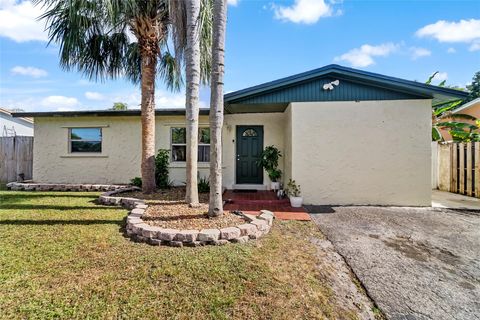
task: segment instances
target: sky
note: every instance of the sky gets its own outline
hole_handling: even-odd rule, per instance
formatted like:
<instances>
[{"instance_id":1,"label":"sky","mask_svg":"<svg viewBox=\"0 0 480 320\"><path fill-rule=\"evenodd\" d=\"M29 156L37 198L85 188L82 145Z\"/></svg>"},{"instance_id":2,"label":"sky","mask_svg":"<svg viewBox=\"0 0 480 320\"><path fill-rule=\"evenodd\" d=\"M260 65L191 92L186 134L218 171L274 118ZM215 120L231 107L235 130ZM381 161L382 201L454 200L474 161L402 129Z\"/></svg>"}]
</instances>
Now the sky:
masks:
<instances>
[{"instance_id":1,"label":"sky","mask_svg":"<svg viewBox=\"0 0 480 320\"><path fill-rule=\"evenodd\" d=\"M433 84L446 80L447 84L464 87L470 82L475 72L480 71L480 1L401 1L379 0L375 1L323 0L275 0L269 1L229 0L228 12L226 54L225 92L230 92L324 66L333 63L396 77L424 82L433 72L439 71ZM47 45L48 35L42 22L35 19L43 12L28 1L0 0L0 107L22 109L26 111L45 111L94 110L110 108L114 102L125 102L132 108L139 108L140 92L138 87L123 79L95 83L78 72L66 72L59 67L58 48L55 44ZM185 98L183 92L171 92L158 80L156 96L156 108L173 108L184 107ZM209 107L209 88L201 88L201 107Z\"/></svg>"}]
</instances>

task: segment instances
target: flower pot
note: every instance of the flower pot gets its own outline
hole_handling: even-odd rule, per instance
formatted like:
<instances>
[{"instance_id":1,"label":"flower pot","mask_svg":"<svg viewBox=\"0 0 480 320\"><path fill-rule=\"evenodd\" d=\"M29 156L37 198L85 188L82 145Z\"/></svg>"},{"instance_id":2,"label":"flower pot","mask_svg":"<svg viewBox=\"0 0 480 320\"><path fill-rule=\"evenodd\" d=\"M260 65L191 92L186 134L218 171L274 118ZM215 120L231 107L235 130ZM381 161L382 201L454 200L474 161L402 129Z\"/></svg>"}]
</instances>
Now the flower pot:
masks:
<instances>
[{"instance_id":1,"label":"flower pot","mask_svg":"<svg viewBox=\"0 0 480 320\"><path fill-rule=\"evenodd\" d=\"M271 190L275 190L275 191L280 189L280 182L271 182Z\"/></svg>"},{"instance_id":2,"label":"flower pot","mask_svg":"<svg viewBox=\"0 0 480 320\"><path fill-rule=\"evenodd\" d=\"M290 199L290 202L291 206L295 208L302 207L303 201L303 197L295 197L291 196L289 199Z\"/></svg>"}]
</instances>

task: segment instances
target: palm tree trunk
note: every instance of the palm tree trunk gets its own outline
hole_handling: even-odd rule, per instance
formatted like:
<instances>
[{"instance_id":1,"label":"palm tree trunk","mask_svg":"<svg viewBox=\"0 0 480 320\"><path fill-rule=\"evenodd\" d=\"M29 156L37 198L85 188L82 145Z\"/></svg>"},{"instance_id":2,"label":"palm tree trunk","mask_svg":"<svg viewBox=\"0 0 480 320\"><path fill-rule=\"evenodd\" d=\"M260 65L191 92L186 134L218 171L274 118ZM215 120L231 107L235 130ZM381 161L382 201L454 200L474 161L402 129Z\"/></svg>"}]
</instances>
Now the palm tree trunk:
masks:
<instances>
[{"instance_id":1,"label":"palm tree trunk","mask_svg":"<svg viewBox=\"0 0 480 320\"><path fill-rule=\"evenodd\" d=\"M200 66L200 32L199 28L200 0L186 0L187 26L187 43L185 53L186 75L186 138L187 142L186 153L186 202L191 206L198 206L199 202L197 180L198 142L199 102Z\"/></svg>"},{"instance_id":2,"label":"palm tree trunk","mask_svg":"<svg viewBox=\"0 0 480 320\"><path fill-rule=\"evenodd\" d=\"M224 111L223 88L225 39L226 29L227 7L226 0L215 0L213 11L213 31L212 54L211 91L210 110L210 114L209 118L210 122L211 137L210 158L210 186L209 217L217 217L223 215L222 188L222 131L224 116Z\"/></svg>"},{"instance_id":3,"label":"palm tree trunk","mask_svg":"<svg viewBox=\"0 0 480 320\"><path fill-rule=\"evenodd\" d=\"M141 59L141 112L142 134L142 161L141 165L142 181L142 190L145 194L154 192L156 188L155 175L155 82L157 62L157 56L159 52L158 39L155 26L151 23L143 21L137 21L138 25L143 22L143 33L139 40Z\"/></svg>"}]
</instances>

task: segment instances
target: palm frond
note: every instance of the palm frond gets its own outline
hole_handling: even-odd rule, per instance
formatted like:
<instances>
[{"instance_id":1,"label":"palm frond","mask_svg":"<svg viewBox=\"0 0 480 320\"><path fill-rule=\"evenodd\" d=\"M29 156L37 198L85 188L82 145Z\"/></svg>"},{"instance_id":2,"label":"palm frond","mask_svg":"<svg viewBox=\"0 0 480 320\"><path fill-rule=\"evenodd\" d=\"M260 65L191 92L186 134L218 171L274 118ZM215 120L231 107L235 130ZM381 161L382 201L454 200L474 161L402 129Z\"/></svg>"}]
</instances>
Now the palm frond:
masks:
<instances>
[{"instance_id":1,"label":"palm frond","mask_svg":"<svg viewBox=\"0 0 480 320\"><path fill-rule=\"evenodd\" d=\"M425 84L430 85L435 76L440 72L438 71L437 71L433 73L428 79L425 83Z\"/></svg>"},{"instance_id":2,"label":"palm frond","mask_svg":"<svg viewBox=\"0 0 480 320\"><path fill-rule=\"evenodd\" d=\"M159 66L158 70L159 74L164 80L168 88L173 91L179 91L183 84L183 79L181 70L178 64L178 60L169 53L171 52L164 52L159 62Z\"/></svg>"}]
</instances>

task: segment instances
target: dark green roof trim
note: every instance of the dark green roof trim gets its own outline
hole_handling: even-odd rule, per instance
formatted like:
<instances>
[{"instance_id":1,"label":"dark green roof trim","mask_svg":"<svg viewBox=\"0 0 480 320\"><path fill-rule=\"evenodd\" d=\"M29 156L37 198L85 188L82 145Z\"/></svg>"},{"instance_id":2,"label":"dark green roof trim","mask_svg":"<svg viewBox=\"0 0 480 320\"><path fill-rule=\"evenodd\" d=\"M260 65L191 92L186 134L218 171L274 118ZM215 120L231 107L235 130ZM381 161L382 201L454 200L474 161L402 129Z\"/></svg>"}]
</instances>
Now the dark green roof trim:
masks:
<instances>
[{"instance_id":1,"label":"dark green roof trim","mask_svg":"<svg viewBox=\"0 0 480 320\"><path fill-rule=\"evenodd\" d=\"M133 110L125 110L121 111L111 110L95 110L73 111L64 111L42 112L20 112L12 113L12 117L68 117L91 116L97 116L101 117L106 116L140 116L142 112L138 109ZM167 115L185 115L185 109L156 109L155 112L156 116ZM200 109L200 115L209 115L209 109Z\"/></svg>"},{"instance_id":2,"label":"dark green roof trim","mask_svg":"<svg viewBox=\"0 0 480 320\"><path fill-rule=\"evenodd\" d=\"M229 93L225 95L225 103L228 105L232 104L255 103L277 103L281 101L286 102L313 101L378 100L390 100L416 98L433 99L437 101L442 101L454 99L465 98L469 93L447 88L440 87L364 71L333 64L321 68L291 76L245 89ZM370 94L371 99L363 97L365 92L356 93L357 95L350 93L345 93L340 97L333 99L321 99L317 96L309 96L308 90L305 90L305 85L317 80L326 78L339 79L352 84L357 84L364 87L368 86L377 89L376 94ZM296 94L290 94L282 98L286 90L295 90L295 87L301 87L296 90ZM385 91L384 95L379 95L379 90ZM294 100L286 101L286 99L296 99ZM270 96L268 99L264 96Z\"/></svg>"}]
</instances>

